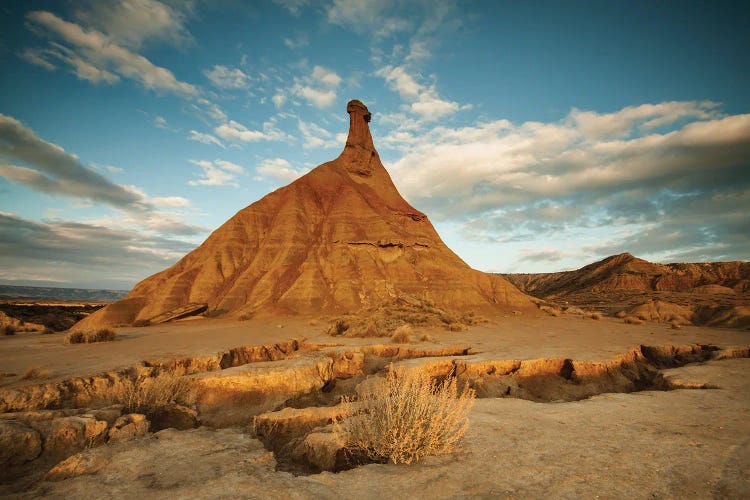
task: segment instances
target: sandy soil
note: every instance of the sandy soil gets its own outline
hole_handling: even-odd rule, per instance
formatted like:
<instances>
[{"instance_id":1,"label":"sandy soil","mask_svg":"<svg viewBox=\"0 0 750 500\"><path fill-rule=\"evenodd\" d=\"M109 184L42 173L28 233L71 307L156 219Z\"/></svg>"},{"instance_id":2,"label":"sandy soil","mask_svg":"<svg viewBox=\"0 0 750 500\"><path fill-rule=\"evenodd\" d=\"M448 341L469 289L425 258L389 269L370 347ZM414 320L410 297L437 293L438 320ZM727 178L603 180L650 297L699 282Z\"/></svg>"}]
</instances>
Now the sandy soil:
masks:
<instances>
[{"instance_id":1,"label":"sandy soil","mask_svg":"<svg viewBox=\"0 0 750 500\"><path fill-rule=\"evenodd\" d=\"M51 373L51 380L98 373L128 367L141 361L162 358L212 355L228 348L246 345L256 345L303 337L313 342L359 345L376 342L388 342L388 339L352 339L328 336L324 333L327 323L319 320L311 327L309 318L284 318L238 322L222 320L197 319L140 328L117 328L118 340L107 343L80 345L63 345L64 334L23 334L0 338L0 373L20 374L30 367L42 367ZM497 359L531 359L545 357L567 357L572 359L596 361L609 359L638 344L657 345L681 345L695 343L714 344L725 348L750 344L750 332L737 330L687 326L680 330L672 330L669 325L649 322L642 325L629 325L610 317L597 321L571 316L524 315L492 318L486 324L472 327L470 331L454 333L439 329L429 330L435 342L441 345L471 346L473 351ZM16 376L0 377L0 387L14 387L25 384Z\"/></svg>"}]
</instances>

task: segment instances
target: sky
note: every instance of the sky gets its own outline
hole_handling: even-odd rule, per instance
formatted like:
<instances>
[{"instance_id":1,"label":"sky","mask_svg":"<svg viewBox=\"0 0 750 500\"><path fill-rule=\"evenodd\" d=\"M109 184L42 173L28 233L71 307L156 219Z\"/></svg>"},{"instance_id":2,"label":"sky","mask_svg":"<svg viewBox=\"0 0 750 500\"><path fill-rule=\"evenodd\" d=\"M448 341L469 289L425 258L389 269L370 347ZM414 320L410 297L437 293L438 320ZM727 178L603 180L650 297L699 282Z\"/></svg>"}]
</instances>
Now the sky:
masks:
<instances>
[{"instance_id":1,"label":"sky","mask_svg":"<svg viewBox=\"0 0 750 500\"><path fill-rule=\"evenodd\" d=\"M472 267L487 272L545 272L573 269L622 251L656 262L748 260L750 253L750 10L749 2L559 1L324 0L191 0L37 0L0 3L0 284L123 289L175 263L239 210L341 153L348 128L347 101L363 100L373 115L370 127L377 150L400 192L411 204L428 215L445 242Z\"/></svg>"}]
</instances>

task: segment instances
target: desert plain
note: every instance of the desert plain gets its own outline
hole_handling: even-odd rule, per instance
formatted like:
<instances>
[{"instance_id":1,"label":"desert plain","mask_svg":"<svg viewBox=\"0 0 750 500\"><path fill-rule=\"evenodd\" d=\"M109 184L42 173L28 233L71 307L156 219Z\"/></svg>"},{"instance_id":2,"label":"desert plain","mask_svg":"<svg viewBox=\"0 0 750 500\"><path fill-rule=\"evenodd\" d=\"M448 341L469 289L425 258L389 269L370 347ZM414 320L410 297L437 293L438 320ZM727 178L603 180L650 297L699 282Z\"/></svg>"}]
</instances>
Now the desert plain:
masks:
<instances>
[{"instance_id":1,"label":"desert plain","mask_svg":"<svg viewBox=\"0 0 750 500\"><path fill-rule=\"evenodd\" d=\"M144 362L152 366L178 359L203 359L242 346L281 344L298 338L301 348L283 358L296 359L333 349L356 350L379 344L383 351L366 351L360 369L343 376L359 380L369 370L372 377L389 362L438 369L443 362L491 366L514 360L532 361L527 369L539 376L518 380L533 389L516 397L481 389L469 419L471 426L456 452L408 465L368 464L341 471L280 470L275 454L252 431L252 408L245 424L210 424L184 430L166 429L127 440L83 448L73 457L80 463L65 473L48 475L56 459L40 458L4 469L3 496L23 498L119 497L135 495L150 498L164 495L197 498L341 498L424 497L447 498L601 497L664 498L706 497L740 498L750 491L750 366L747 331L690 326L675 330L663 323L627 324L616 318L593 320L577 315L550 316L541 312L498 316L458 333L439 328L427 329L430 341L391 344L386 340L327 336L322 320L306 318L273 318L245 321L194 319L140 328L118 328L115 342L63 346L59 335L25 334L0 339L3 373L19 373L31 366L43 367L49 374L44 383L54 386L68 380L121 371ZM581 380L560 378L558 361L611 362L639 346L679 346L697 353L698 346L715 346L717 354L731 353L726 359L654 356L651 361L671 387L591 386L592 396L579 399L575 392ZM322 403L296 398L296 386L267 382L261 391L291 391L281 397L301 410ZM7 375L1 380L3 396L30 384ZM310 376L303 366L290 364L292 377ZM287 360L258 361L272 371ZM379 358L371 367L368 358Z\"/></svg>"}]
</instances>

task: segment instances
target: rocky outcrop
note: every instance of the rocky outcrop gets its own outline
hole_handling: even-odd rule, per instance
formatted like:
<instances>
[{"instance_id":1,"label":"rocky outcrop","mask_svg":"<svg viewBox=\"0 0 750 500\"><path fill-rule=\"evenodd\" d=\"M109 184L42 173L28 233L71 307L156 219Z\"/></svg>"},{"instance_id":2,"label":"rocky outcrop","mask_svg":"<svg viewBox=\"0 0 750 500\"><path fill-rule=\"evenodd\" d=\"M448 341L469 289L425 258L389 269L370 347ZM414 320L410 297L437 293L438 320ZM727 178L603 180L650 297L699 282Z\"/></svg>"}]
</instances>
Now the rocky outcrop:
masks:
<instances>
[{"instance_id":1,"label":"rocky outcrop","mask_svg":"<svg viewBox=\"0 0 750 500\"><path fill-rule=\"evenodd\" d=\"M139 283L125 299L111 304L82 320L75 328L84 329L149 320L192 304L207 304L210 313L238 317L261 311L285 313L352 312L407 293L450 308L521 308L533 306L531 300L503 278L473 270L445 245L426 216L407 203L398 192L375 150L369 128L370 113L362 102L352 100L346 109L350 116L349 136L340 156L242 210L214 232L204 243L173 266Z\"/></svg>"}]
</instances>

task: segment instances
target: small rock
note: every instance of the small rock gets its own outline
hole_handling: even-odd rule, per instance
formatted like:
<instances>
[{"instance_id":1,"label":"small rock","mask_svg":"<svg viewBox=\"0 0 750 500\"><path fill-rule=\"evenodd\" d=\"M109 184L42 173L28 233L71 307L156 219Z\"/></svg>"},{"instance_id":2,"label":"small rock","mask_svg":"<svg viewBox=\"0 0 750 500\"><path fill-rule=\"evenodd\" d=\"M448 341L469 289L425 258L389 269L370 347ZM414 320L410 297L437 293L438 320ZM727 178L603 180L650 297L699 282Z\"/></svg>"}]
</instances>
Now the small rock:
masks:
<instances>
[{"instance_id":1,"label":"small rock","mask_svg":"<svg viewBox=\"0 0 750 500\"><path fill-rule=\"evenodd\" d=\"M108 426L106 421L98 420L92 416L88 415L83 415L79 416L66 417L53 420L49 434L45 439L44 448L45 452L53 455L68 454L102 442L106 436Z\"/></svg>"},{"instance_id":2,"label":"small rock","mask_svg":"<svg viewBox=\"0 0 750 500\"><path fill-rule=\"evenodd\" d=\"M39 433L33 429L20 422L12 420L0 420L0 467L22 464L36 458L40 455L42 448L42 442Z\"/></svg>"},{"instance_id":3,"label":"small rock","mask_svg":"<svg viewBox=\"0 0 750 500\"><path fill-rule=\"evenodd\" d=\"M122 416L117 419L109 430L108 437L109 442L113 442L122 441L147 434L149 429L149 422L143 414L128 414Z\"/></svg>"},{"instance_id":4,"label":"small rock","mask_svg":"<svg viewBox=\"0 0 750 500\"><path fill-rule=\"evenodd\" d=\"M170 404L170 405L160 408L149 414L151 422L151 430L154 432L164 429L173 428L180 430L187 430L197 427L197 411L187 407L177 404Z\"/></svg>"},{"instance_id":5,"label":"small rock","mask_svg":"<svg viewBox=\"0 0 750 500\"><path fill-rule=\"evenodd\" d=\"M44 480L49 481L59 481L78 476L95 474L104 468L109 462L108 460L97 456L93 456L87 453L79 453L60 462L47 473Z\"/></svg>"}]
</instances>

